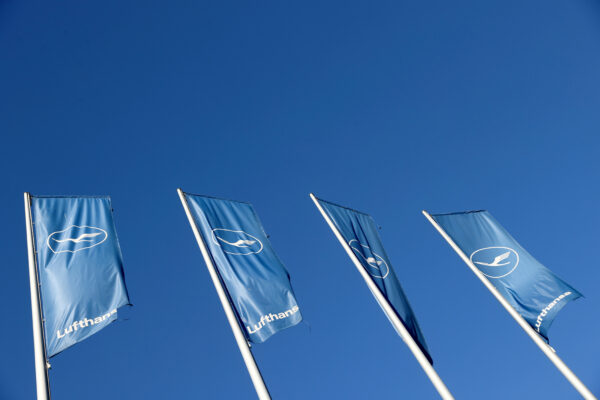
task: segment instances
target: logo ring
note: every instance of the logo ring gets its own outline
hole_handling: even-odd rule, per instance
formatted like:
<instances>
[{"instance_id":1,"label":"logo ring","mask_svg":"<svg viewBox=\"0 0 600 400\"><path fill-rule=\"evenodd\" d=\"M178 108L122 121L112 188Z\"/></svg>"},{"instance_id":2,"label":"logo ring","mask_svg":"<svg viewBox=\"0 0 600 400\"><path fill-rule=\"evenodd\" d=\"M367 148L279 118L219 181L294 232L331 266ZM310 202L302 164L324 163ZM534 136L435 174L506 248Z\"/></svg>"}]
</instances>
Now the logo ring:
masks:
<instances>
[{"instance_id":1,"label":"logo ring","mask_svg":"<svg viewBox=\"0 0 600 400\"><path fill-rule=\"evenodd\" d=\"M240 230L234 230L222 228L216 228L212 230L212 238L213 242L223 249L223 252L233 255L244 255L259 254L263 250L263 246L262 242L256 237L244 231ZM242 248L246 247L246 244L231 243L216 235L216 231L223 231L236 233L245 235L251 238L261 246L256 252L249 248L249 252L244 253L240 253L228 251L222 245L219 241L220 240L227 245ZM244 241L242 238L240 241L243 243Z\"/></svg>"},{"instance_id":2,"label":"logo ring","mask_svg":"<svg viewBox=\"0 0 600 400\"><path fill-rule=\"evenodd\" d=\"M365 268L370 275L375 278L384 279L388 276L390 269L386 261L380 255L373 252L370 247L362 244L356 239L352 239L348 244L353 251L361 257L365 261L368 266L377 270L381 273L379 275L375 274L365 267ZM364 248L369 249L373 255L381 260L380 262L375 261L377 265L373 265L371 260L363 254L362 250L357 248L352 245L353 242ZM385 274L378 266L382 263L385 265L386 269Z\"/></svg>"},{"instance_id":3,"label":"logo ring","mask_svg":"<svg viewBox=\"0 0 600 400\"><path fill-rule=\"evenodd\" d=\"M83 250L92 248L101 244L107 240L108 236L106 230L97 227L82 225L72 225L64 229L53 232L47 237L46 242L47 247L54 253L57 254L65 252L74 253ZM86 239L86 237L92 237L103 234L105 235L100 241L84 247L76 248L72 250L68 250L54 249L51 244L50 240L52 239L59 243L69 241L73 243L88 242L91 240ZM97 230L101 232L89 233L81 235L77 238L73 238L55 239L54 236L67 231L72 228L87 228L93 230Z\"/></svg>"},{"instance_id":4,"label":"logo ring","mask_svg":"<svg viewBox=\"0 0 600 400\"><path fill-rule=\"evenodd\" d=\"M514 265L511 270L504 274L499 276L495 276L487 274L479 268L477 268L481 273L488 277L493 279L497 279L502 278L512 273L517 267L519 263L519 257L518 252L511 248L503 246L492 246L488 247L482 248L473 252L470 257L470 262L474 265L473 259L474 255L481 251L492 249L504 249L508 250L512 253L514 253L516 257L516 261Z\"/></svg>"}]
</instances>

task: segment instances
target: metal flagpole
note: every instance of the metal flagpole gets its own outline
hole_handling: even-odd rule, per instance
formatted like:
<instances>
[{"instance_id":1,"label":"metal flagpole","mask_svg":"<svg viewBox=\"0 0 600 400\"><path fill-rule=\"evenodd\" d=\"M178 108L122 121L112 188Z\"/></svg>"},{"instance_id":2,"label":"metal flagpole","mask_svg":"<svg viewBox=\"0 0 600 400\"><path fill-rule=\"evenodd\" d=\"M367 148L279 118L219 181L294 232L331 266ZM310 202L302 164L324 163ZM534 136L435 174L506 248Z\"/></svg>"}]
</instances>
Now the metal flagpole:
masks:
<instances>
[{"instance_id":1,"label":"metal flagpole","mask_svg":"<svg viewBox=\"0 0 600 400\"><path fill-rule=\"evenodd\" d=\"M548 345L500 293L479 270L466 255L454 242L450 237L437 223L430 214L423 210L423 214L468 266L473 272L504 307L515 320L538 346L542 351L554 364L580 394L585 400L598 400L583 383L556 354L553 348Z\"/></svg>"},{"instance_id":2,"label":"metal flagpole","mask_svg":"<svg viewBox=\"0 0 600 400\"><path fill-rule=\"evenodd\" d=\"M27 238L28 260L29 267L30 289L34 343L35 366L37 398L39 400L50 400L50 392L47 367L47 363L44 340L39 286L33 238L33 226L31 212L31 202L29 192L24 193Z\"/></svg>"},{"instance_id":3,"label":"metal flagpole","mask_svg":"<svg viewBox=\"0 0 600 400\"><path fill-rule=\"evenodd\" d=\"M322 207L315 196L311 192L310 196L333 232L358 270L362 277L391 322L419 363L443 400L453 400L454 398L445 385L421 349L414 340L390 304L364 268L339 231Z\"/></svg>"},{"instance_id":4,"label":"metal flagpole","mask_svg":"<svg viewBox=\"0 0 600 400\"><path fill-rule=\"evenodd\" d=\"M177 191L199 246L222 305L247 368L258 396L260 400L270 400L271 398L251 351L245 336L239 324L216 270L208 251L205 243L197 227L188 205L184 192L178 188Z\"/></svg>"}]
</instances>

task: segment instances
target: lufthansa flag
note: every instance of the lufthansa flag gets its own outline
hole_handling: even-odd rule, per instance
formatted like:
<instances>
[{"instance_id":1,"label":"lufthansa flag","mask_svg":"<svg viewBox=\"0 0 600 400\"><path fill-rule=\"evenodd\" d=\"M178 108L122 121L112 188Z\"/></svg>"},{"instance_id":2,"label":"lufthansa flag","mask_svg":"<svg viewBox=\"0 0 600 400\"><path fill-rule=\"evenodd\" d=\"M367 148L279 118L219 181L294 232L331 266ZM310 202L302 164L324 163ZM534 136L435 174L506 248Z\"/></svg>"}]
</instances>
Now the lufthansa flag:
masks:
<instances>
[{"instance_id":1,"label":"lufthansa flag","mask_svg":"<svg viewBox=\"0 0 600 400\"><path fill-rule=\"evenodd\" d=\"M113 220L110 197L61 197L31 196L31 207L44 323L47 356L50 357L87 338L117 319L117 308L130 304L124 276L122 257Z\"/></svg>"},{"instance_id":2,"label":"lufthansa flag","mask_svg":"<svg viewBox=\"0 0 600 400\"><path fill-rule=\"evenodd\" d=\"M253 343L261 343L277 332L297 324L303 319L292 288L288 272L274 251L252 206L248 203L190 194L182 192L188 205L195 224L201 235L212 262L215 266L220 280L223 284L246 338Z\"/></svg>"},{"instance_id":3,"label":"lufthansa flag","mask_svg":"<svg viewBox=\"0 0 600 400\"><path fill-rule=\"evenodd\" d=\"M471 211L445 214L431 214L433 219L450 237L472 263L528 323L538 333L547 341L549 328L559 311L568 303L581 297L581 293L558 277L533 257L486 211Z\"/></svg>"},{"instance_id":4,"label":"lufthansa flag","mask_svg":"<svg viewBox=\"0 0 600 400\"><path fill-rule=\"evenodd\" d=\"M432 360L423 334L412 309L388 258L380 238L373 218L369 215L352 209L319 199L315 198L362 266L387 300L406 329L432 365ZM402 338L402 332L397 332Z\"/></svg>"}]
</instances>

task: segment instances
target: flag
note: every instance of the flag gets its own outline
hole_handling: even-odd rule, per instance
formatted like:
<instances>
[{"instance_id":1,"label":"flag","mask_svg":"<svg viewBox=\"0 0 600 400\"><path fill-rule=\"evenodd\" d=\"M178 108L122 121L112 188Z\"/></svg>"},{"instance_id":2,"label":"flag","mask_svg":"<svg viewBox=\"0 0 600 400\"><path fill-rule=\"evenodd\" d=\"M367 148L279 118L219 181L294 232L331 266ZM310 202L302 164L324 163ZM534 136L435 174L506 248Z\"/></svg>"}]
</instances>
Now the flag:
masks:
<instances>
[{"instance_id":1,"label":"flag","mask_svg":"<svg viewBox=\"0 0 600 400\"><path fill-rule=\"evenodd\" d=\"M528 323L547 341L549 329L558 312L569 302L583 296L578 291L558 277L534 258L486 211L473 211L445 214L430 215L489 281Z\"/></svg>"},{"instance_id":2,"label":"flag","mask_svg":"<svg viewBox=\"0 0 600 400\"><path fill-rule=\"evenodd\" d=\"M406 296L394 271L378 234L374 220L370 215L323 200L317 200L363 267L385 297L411 336L432 364L432 359L426 344L424 336Z\"/></svg>"},{"instance_id":3,"label":"flag","mask_svg":"<svg viewBox=\"0 0 600 400\"><path fill-rule=\"evenodd\" d=\"M110 197L61 197L31 196L31 207L44 322L47 356L51 357L94 334L116 320L118 307L130 304L124 278L122 257L113 220Z\"/></svg>"},{"instance_id":4,"label":"flag","mask_svg":"<svg viewBox=\"0 0 600 400\"><path fill-rule=\"evenodd\" d=\"M262 343L275 333L299 323L302 318L290 281L289 273L275 253L251 204L247 203L184 193L184 195L195 223L202 236L210 257L224 286L237 317L248 340L254 343Z\"/></svg>"}]
</instances>

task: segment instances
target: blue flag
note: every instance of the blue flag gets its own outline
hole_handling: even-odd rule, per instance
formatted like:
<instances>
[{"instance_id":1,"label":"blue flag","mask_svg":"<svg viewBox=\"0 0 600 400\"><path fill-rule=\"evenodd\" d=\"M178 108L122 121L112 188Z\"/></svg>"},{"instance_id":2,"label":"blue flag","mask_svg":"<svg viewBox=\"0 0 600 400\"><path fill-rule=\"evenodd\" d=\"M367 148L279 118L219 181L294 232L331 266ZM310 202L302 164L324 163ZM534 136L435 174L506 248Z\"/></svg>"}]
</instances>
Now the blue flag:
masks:
<instances>
[{"instance_id":1,"label":"blue flag","mask_svg":"<svg viewBox=\"0 0 600 400\"><path fill-rule=\"evenodd\" d=\"M251 204L184 193L196 225L202 236L214 265L225 288L237 317L248 340L260 344L279 331L298 324L302 318L290 281L289 274L275 253Z\"/></svg>"},{"instance_id":2,"label":"blue flag","mask_svg":"<svg viewBox=\"0 0 600 400\"><path fill-rule=\"evenodd\" d=\"M31 196L31 206L43 313L47 356L50 357L98 332L117 318L117 308L129 304L122 264L122 257L113 220L110 197L57 197Z\"/></svg>"},{"instance_id":3,"label":"blue flag","mask_svg":"<svg viewBox=\"0 0 600 400\"><path fill-rule=\"evenodd\" d=\"M558 312L569 302L583 296L578 291L558 277L534 258L486 211L474 211L457 213L430 215L434 219L473 263L527 322L547 341L549 329Z\"/></svg>"},{"instance_id":4,"label":"blue flag","mask_svg":"<svg viewBox=\"0 0 600 400\"><path fill-rule=\"evenodd\" d=\"M325 201L318 199L319 203L332 221L346 242L357 257L363 267L369 274L374 282L391 305L397 315L415 341L432 364L432 360L423 335L412 309L388 258L381 241L374 221L370 215Z\"/></svg>"}]
</instances>

